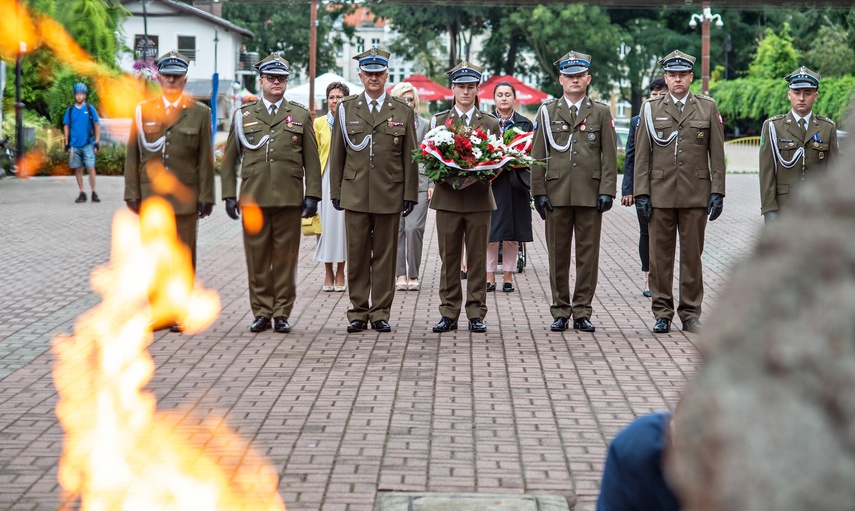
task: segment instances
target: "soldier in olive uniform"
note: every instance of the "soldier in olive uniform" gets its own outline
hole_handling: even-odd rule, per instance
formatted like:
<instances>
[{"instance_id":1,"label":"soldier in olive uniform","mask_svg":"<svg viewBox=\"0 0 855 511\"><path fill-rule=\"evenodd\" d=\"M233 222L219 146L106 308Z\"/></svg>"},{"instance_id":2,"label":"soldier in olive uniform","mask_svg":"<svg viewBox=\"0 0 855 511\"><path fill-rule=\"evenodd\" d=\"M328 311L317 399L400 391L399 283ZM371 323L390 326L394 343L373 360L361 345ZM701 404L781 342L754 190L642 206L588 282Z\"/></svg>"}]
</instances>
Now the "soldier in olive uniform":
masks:
<instances>
[{"instance_id":1,"label":"soldier in olive uniform","mask_svg":"<svg viewBox=\"0 0 855 511\"><path fill-rule=\"evenodd\" d=\"M321 174L317 144L308 110L301 105L283 99L289 73L288 63L275 52L256 64L261 80L262 98L236 110L227 142L222 165L222 193L228 215L236 221L239 217L239 203L259 205L264 220L259 232L250 232L244 225L244 241L248 271L250 299L254 320L250 327L251 332L261 332L270 328L272 316L276 333L287 333L292 330L288 320L295 301L297 264L301 234L300 219L314 216L321 196ZM238 166L242 177L239 197L235 192ZM303 191L305 177L305 198Z\"/></svg>"},{"instance_id":2,"label":"soldier in olive uniform","mask_svg":"<svg viewBox=\"0 0 855 511\"><path fill-rule=\"evenodd\" d=\"M340 101L332 130L329 165L330 173L331 199L336 210L345 210L345 224L347 245L348 289L352 307L348 312L348 332L361 332L369 326L380 333L392 331L389 322L391 305L395 294L395 270L400 219L412 211L418 200L418 168L411 155L416 146L414 112L404 100L387 95L385 90L390 53L376 47L354 57L359 63L359 75L366 92L350 96Z\"/></svg>"},{"instance_id":3,"label":"soldier in olive uniform","mask_svg":"<svg viewBox=\"0 0 855 511\"><path fill-rule=\"evenodd\" d=\"M196 241L198 220L211 214L214 201L214 166L211 133L211 113L208 107L183 95L189 59L173 50L158 60L159 78L163 93L161 97L142 102L136 108L127 149L124 174L125 186L124 198L129 209L139 214L141 202L151 196L160 195L153 182L170 176L180 183L179 187L164 197L173 206L178 237L190 249L194 269L196 262ZM184 329L177 323L171 326L172 331L179 332Z\"/></svg>"},{"instance_id":4,"label":"soldier in olive uniform","mask_svg":"<svg viewBox=\"0 0 855 511\"><path fill-rule=\"evenodd\" d=\"M436 224L439 249L442 262L440 286L440 308L441 320L433 328L434 332L445 332L457 329L457 321L462 305L462 288L460 274L462 252L465 244L468 273L465 309L469 322L468 327L470 331L478 333L486 332L486 258L489 241L491 213L496 207L490 182L477 182L462 189L454 189L451 184L441 182L436 184L429 208L436 210ZM448 72L451 78L454 100L452 109L436 114L431 120L431 128L442 125L450 119L454 122L461 121L469 126L476 127L489 134L501 137L501 130L495 117L483 114L478 108L477 99L483 69L464 61Z\"/></svg>"},{"instance_id":5,"label":"soldier in olive uniform","mask_svg":"<svg viewBox=\"0 0 855 511\"><path fill-rule=\"evenodd\" d=\"M760 177L761 211L767 223L777 218L781 207L789 200L791 188L795 189L804 181L823 174L837 161L839 150L836 125L832 120L812 113L812 106L817 99L820 75L803 66L783 79L789 82L788 98L793 108L789 113L772 117L764 123L761 137L759 158L760 162Z\"/></svg>"},{"instance_id":6,"label":"soldier in olive uniform","mask_svg":"<svg viewBox=\"0 0 855 511\"><path fill-rule=\"evenodd\" d=\"M548 167L536 166L532 168L532 193L537 211L546 222L546 238L549 255L549 271L553 302L551 310L554 320L551 331L566 331L569 317L573 317L573 329L594 333L595 327L591 320L593 298L597 284L602 215L611 208L616 194L617 159L616 136L610 110L606 104L591 99L585 94L592 78L589 72L591 56L571 50L555 63L560 72L559 79L564 95L541 106L537 119L538 123L531 154L535 159L546 159ZM576 279L572 302L569 287L571 256L570 245L575 232Z\"/></svg>"},{"instance_id":7,"label":"soldier in olive uniform","mask_svg":"<svg viewBox=\"0 0 855 511\"><path fill-rule=\"evenodd\" d=\"M708 97L688 92L695 58L675 50L660 61L664 68L669 94L648 100L643 104L636 140L635 178L634 189L637 211L641 219L649 224L650 248L650 290L652 294L652 310L655 318L654 333L668 333L675 312L672 293L676 237L679 231L680 243L680 296L677 311L685 331L696 333L701 329L700 319L704 292L702 256L707 215L712 222L722 213L725 190L725 169L722 121L714 100Z\"/></svg>"}]
</instances>

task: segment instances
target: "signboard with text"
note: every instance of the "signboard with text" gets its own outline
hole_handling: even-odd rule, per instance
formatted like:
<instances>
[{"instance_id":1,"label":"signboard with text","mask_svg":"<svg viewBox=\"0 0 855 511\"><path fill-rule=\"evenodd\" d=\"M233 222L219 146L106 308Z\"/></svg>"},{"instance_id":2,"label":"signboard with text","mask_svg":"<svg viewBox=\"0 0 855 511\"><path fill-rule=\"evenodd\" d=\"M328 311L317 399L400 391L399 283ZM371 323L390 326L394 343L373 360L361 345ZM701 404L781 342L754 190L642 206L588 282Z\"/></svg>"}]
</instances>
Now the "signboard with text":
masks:
<instances>
[{"instance_id":1,"label":"signboard with text","mask_svg":"<svg viewBox=\"0 0 855 511\"><path fill-rule=\"evenodd\" d=\"M158 45L158 36L154 35L149 35L147 45L145 42L145 34L136 34L134 37L134 50L136 59L140 60L147 58L155 59L159 56Z\"/></svg>"}]
</instances>

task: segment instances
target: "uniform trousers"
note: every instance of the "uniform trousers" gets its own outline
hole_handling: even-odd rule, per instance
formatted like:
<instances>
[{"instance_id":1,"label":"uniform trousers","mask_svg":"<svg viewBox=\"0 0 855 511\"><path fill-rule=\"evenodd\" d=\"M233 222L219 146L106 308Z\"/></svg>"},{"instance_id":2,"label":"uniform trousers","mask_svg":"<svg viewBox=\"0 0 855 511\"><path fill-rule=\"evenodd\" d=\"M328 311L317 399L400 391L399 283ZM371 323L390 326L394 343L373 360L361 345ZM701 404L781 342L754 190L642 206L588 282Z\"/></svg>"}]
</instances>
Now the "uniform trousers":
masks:
<instances>
[{"instance_id":1,"label":"uniform trousers","mask_svg":"<svg viewBox=\"0 0 855 511\"><path fill-rule=\"evenodd\" d=\"M420 266L422 255L423 241L429 202L426 191L419 193L419 202L408 216L401 219L398 236L398 245L396 271L396 276L406 276L411 279L420 278Z\"/></svg>"},{"instance_id":2,"label":"uniform trousers","mask_svg":"<svg viewBox=\"0 0 855 511\"><path fill-rule=\"evenodd\" d=\"M546 224L546 237L549 256L550 282L552 291L553 303L550 310L554 318L561 317L579 319L592 317L592 301L597 286L602 217L595 207L566 206L568 207L554 207L553 211L547 211ZM571 257L571 244L575 233L576 278L574 293L571 301L569 285Z\"/></svg>"},{"instance_id":3,"label":"uniform trousers","mask_svg":"<svg viewBox=\"0 0 855 511\"><path fill-rule=\"evenodd\" d=\"M301 207L297 206L287 207L261 207L263 223L258 234L249 234L244 228L244 238L251 307L254 316L272 317L289 316L292 310L296 296L297 265L301 233L300 220Z\"/></svg>"},{"instance_id":4,"label":"uniform trousers","mask_svg":"<svg viewBox=\"0 0 855 511\"><path fill-rule=\"evenodd\" d=\"M690 318L700 318L704 293L702 256L707 219L706 208L655 208L649 225L650 243L650 269L649 284L652 297L652 311L656 319L664 317L672 320L675 314L673 295L673 279L675 258L676 238L679 232L680 246L679 305L676 312L683 322Z\"/></svg>"},{"instance_id":5,"label":"uniform trousers","mask_svg":"<svg viewBox=\"0 0 855 511\"><path fill-rule=\"evenodd\" d=\"M439 313L456 321L460 314L462 303L462 288L460 274L463 249L465 243L467 267L467 296L465 306L466 314L469 319L484 319L487 313L486 298L486 254L489 241L491 215L491 211L468 213L464 213L441 210L436 210L436 223L439 250L442 263L440 283L440 302Z\"/></svg>"},{"instance_id":6,"label":"uniform trousers","mask_svg":"<svg viewBox=\"0 0 855 511\"><path fill-rule=\"evenodd\" d=\"M198 215L195 213L183 215L175 215L177 236L180 241L190 249L192 260L192 265L195 272L196 265L196 245L197 237Z\"/></svg>"},{"instance_id":7,"label":"uniform trousers","mask_svg":"<svg viewBox=\"0 0 855 511\"><path fill-rule=\"evenodd\" d=\"M365 322L388 321L395 291L395 267L399 226L401 218L401 213L383 214L365 213L345 210L346 239L347 243L348 287L352 308L347 311L348 321L360 320Z\"/></svg>"}]
</instances>

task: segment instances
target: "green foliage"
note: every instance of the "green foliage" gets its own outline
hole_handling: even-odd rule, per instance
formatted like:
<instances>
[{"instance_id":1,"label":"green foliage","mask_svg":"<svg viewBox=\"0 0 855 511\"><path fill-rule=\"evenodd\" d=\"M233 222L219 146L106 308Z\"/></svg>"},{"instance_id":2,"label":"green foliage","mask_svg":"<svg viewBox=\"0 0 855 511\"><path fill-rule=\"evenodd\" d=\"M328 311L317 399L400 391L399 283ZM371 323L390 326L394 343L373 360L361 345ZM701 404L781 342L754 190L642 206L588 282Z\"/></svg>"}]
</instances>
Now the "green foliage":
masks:
<instances>
[{"instance_id":1,"label":"green foliage","mask_svg":"<svg viewBox=\"0 0 855 511\"><path fill-rule=\"evenodd\" d=\"M262 59L271 52L278 51L290 62L293 67L308 69L310 29L309 25L310 13L310 2L292 2L285 6L280 3L250 4L239 2L228 2L223 4L223 18L251 31L255 34L255 40L246 42L249 51L258 51ZM336 66L336 51L343 43L345 37L353 34L352 28L346 27L333 29L346 10L343 0L322 3L317 12L318 21L317 32L318 47L316 69L318 74L334 70Z\"/></svg>"},{"instance_id":2,"label":"green foliage","mask_svg":"<svg viewBox=\"0 0 855 511\"><path fill-rule=\"evenodd\" d=\"M78 75L68 68L61 68L56 74L53 82L50 87L49 92L46 98L48 117L52 125L61 129L64 115L67 108L74 103L73 85L81 81L87 85L89 92L86 100L95 107L97 112L99 103L97 95L90 79Z\"/></svg>"},{"instance_id":3,"label":"green foliage","mask_svg":"<svg viewBox=\"0 0 855 511\"><path fill-rule=\"evenodd\" d=\"M770 28L766 29L764 38L760 41L755 58L749 67L749 77L757 79L780 79L799 67L798 56L793 44L793 40L789 32L789 23L784 23L783 29L778 35Z\"/></svg>"},{"instance_id":4,"label":"green foliage","mask_svg":"<svg viewBox=\"0 0 855 511\"><path fill-rule=\"evenodd\" d=\"M118 38L118 31L121 18L128 12L114 0L63 0L63 7L59 13L59 20L66 28L78 44L98 62L114 69L117 49L121 44Z\"/></svg>"},{"instance_id":5,"label":"green foliage","mask_svg":"<svg viewBox=\"0 0 855 511\"><path fill-rule=\"evenodd\" d=\"M711 85L711 94L716 100L718 108L727 124L738 122L747 122L758 128L766 118L785 113L792 108L787 96L787 84L785 80L778 79L741 79L717 82ZM819 97L813 108L814 113L826 116L841 125L846 119L848 110L855 95L855 76L848 76L839 78L824 78L821 83Z\"/></svg>"},{"instance_id":6,"label":"green foliage","mask_svg":"<svg viewBox=\"0 0 855 511\"><path fill-rule=\"evenodd\" d=\"M124 166L126 154L126 146L122 145L106 145L101 147L100 151L96 155L96 162L95 166L97 175L116 176L120 176L124 174ZM46 151L44 163L35 175L45 176L50 175L71 175L72 173L68 166L68 154L62 145L57 145Z\"/></svg>"},{"instance_id":7,"label":"green foliage","mask_svg":"<svg viewBox=\"0 0 855 511\"><path fill-rule=\"evenodd\" d=\"M804 55L803 62L811 69L819 73L824 77L841 76L855 73L855 51L848 43L848 35L845 28L835 25L826 25L819 28L817 36L810 48Z\"/></svg>"}]
</instances>

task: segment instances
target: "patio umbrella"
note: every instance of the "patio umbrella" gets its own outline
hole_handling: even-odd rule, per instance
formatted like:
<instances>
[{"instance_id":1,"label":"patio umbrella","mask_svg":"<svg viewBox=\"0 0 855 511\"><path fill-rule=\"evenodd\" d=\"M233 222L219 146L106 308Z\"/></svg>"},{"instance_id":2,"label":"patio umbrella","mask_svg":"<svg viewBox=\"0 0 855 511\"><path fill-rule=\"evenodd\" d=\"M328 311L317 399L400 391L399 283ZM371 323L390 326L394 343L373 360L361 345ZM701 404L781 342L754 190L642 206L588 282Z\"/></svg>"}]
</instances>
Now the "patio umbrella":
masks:
<instances>
[{"instance_id":1,"label":"patio umbrella","mask_svg":"<svg viewBox=\"0 0 855 511\"><path fill-rule=\"evenodd\" d=\"M435 101L444 101L451 100L452 94L451 90L435 82L426 76L421 74L415 74L402 80L403 82L407 82L413 85L418 92L420 101L426 102ZM391 91L391 87L386 91Z\"/></svg>"},{"instance_id":2,"label":"patio umbrella","mask_svg":"<svg viewBox=\"0 0 855 511\"><path fill-rule=\"evenodd\" d=\"M527 85L510 75L494 75L480 85L479 100L483 103L493 104L493 92L496 84L506 81L512 84L516 91L517 103L523 105L533 105L540 104L552 96L537 89Z\"/></svg>"}]
</instances>

